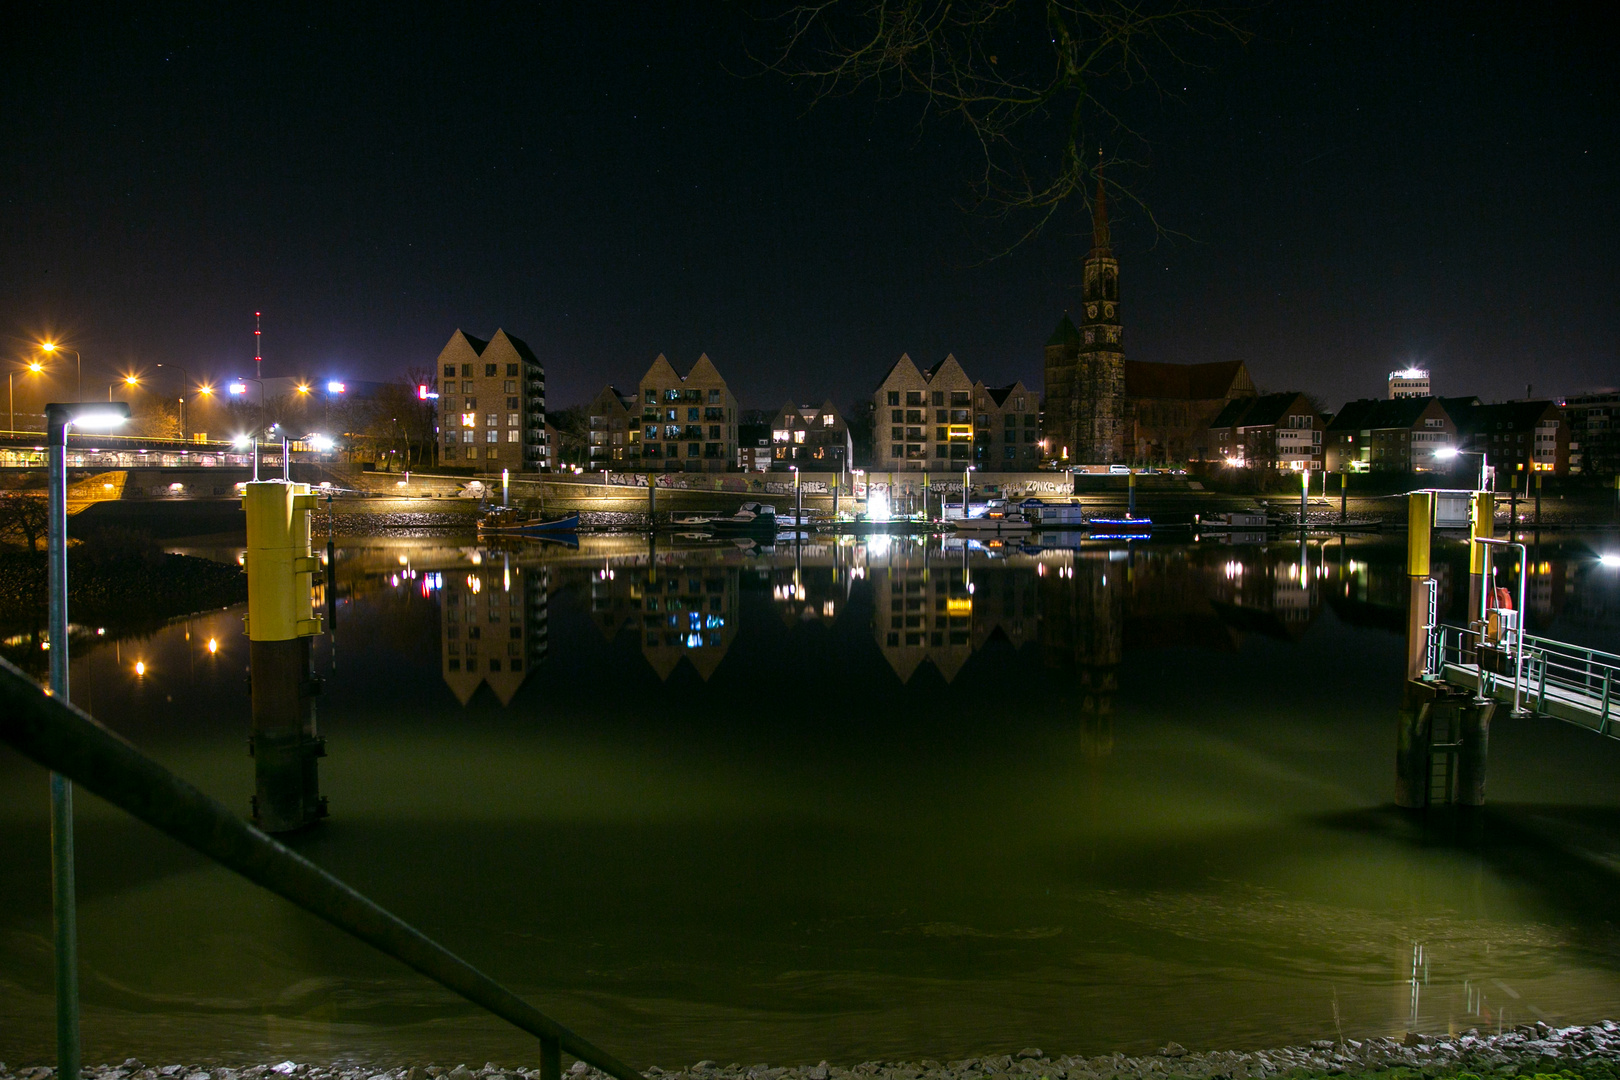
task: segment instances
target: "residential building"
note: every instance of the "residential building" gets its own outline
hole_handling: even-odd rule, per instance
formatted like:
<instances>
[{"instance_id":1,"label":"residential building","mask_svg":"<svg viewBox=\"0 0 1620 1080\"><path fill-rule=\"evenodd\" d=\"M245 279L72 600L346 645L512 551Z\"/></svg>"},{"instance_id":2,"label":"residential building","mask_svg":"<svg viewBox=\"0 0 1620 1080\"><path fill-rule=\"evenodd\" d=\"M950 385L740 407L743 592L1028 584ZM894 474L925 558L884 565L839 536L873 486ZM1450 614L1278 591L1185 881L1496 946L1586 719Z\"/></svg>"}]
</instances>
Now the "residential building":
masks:
<instances>
[{"instance_id":1,"label":"residential building","mask_svg":"<svg viewBox=\"0 0 1620 1080\"><path fill-rule=\"evenodd\" d=\"M738 468L745 472L766 472L771 468L772 455L771 424L745 423L738 425Z\"/></svg>"},{"instance_id":2,"label":"residential building","mask_svg":"<svg viewBox=\"0 0 1620 1080\"><path fill-rule=\"evenodd\" d=\"M1388 399L1413 398L1426 398L1432 396L1430 373L1427 369L1412 368L1391 372L1388 377Z\"/></svg>"},{"instance_id":3,"label":"residential building","mask_svg":"<svg viewBox=\"0 0 1620 1080\"><path fill-rule=\"evenodd\" d=\"M1569 397L1559 402L1570 433L1569 468L1572 473L1611 476L1620 471L1620 391L1606 390Z\"/></svg>"},{"instance_id":4,"label":"residential building","mask_svg":"<svg viewBox=\"0 0 1620 1080\"><path fill-rule=\"evenodd\" d=\"M913 471L961 468L973 462L974 429L972 408L974 385L952 354L924 372L906 355L901 355L874 393L873 471Z\"/></svg>"},{"instance_id":5,"label":"residential building","mask_svg":"<svg viewBox=\"0 0 1620 1080\"><path fill-rule=\"evenodd\" d=\"M1025 471L1037 469L1040 463L1038 398L1019 381L1006 386L988 388L982 381L975 384L973 392L974 414L973 462L979 469L1005 471Z\"/></svg>"},{"instance_id":6,"label":"residential building","mask_svg":"<svg viewBox=\"0 0 1620 1080\"><path fill-rule=\"evenodd\" d=\"M819 405L798 405L791 402L784 404L773 419L770 430L773 469L784 470L794 466L807 470L843 472L852 464L852 446L848 424L830 399Z\"/></svg>"},{"instance_id":7,"label":"residential building","mask_svg":"<svg viewBox=\"0 0 1620 1080\"><path fill-rule=\"evenodd\" d=\"M672 471L725 471L733 467L737 459L738 402L708 356L704 353L685 375L680 375L665 356L660 354L639 382L641 459L644 468Z\"/></svg>"},{"instance_id":8,"label":"residential building","mask_svg":"<svg viewBox=\"0 0 1620 1080\"><path fill-rule=\"evenodd\" d=\"M1211 425L1210 442L1221 459L1234 466L1288 469L1318 469L1322 465L1324 425L1321 416L1301 392L1286 392L1232 400Z\"/></svg>"},{"instance_id":9,"label":"residential building","mask_svg":"<svg viewBox=\"0 0 1620 1080\"><path fill-rule=\"evenodd\" d=\"M1570 429L1557 403L1549 400L1529 400L1477 405L1459 411L1456 420L1459 431L1460 450L1484 451L1488 465L1494 470L1499 486L1506 487L1510 478L1531 471L1564 475L1569 472Z\"/></svg>"},{"instance_id":10,"label":"residential building","mask_svg":"<svg viewBox=\"0 0 1620 1080\"><path fill-rule=\"evenodd\" d=\"M486 342L457 329L439 356L440 460L450 466L470 466L483 473L547 471L554 465L545 426L545 384L543 368L528 344L499 330Z\"/></svg>"},{"instance_id":11,"label":"residential building","mask_svg":"<svg viewBox=\"0 0 1620 1080\"><path fill-rule=\"evenodd\" d=\"M635 469L640 465L639 418L634 397L623 393L609 384L603 388L587 407L588 468L593 470L610 469Z\"/></svg>"},{"instance_id":12,"label":"residential building","mask_svg":"<svg viewBox=\"0 0 1620 1080\"><path fill-rule=\"evenodd\" d=\"M1407 397L1391 399L1359 399L1345 404L1325 427L1325 467L1332 472L1415 472L1450 471L1450 467L1436 452L1457 446L1458 425L1454 415L1478 399L1466 398Z\"/></svg>"}]
</instances>

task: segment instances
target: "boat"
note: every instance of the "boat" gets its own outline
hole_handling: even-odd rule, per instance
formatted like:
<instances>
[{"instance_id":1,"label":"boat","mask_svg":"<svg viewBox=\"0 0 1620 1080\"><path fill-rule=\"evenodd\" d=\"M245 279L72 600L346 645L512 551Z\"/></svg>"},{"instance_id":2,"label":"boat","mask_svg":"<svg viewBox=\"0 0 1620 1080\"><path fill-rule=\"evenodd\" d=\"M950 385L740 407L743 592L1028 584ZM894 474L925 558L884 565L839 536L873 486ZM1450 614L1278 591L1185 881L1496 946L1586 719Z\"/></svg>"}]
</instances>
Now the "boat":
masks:
<instances>
[{"instance_id":1,"label":"boat","mask_svg":"<svg viewBox=\"0 0 1620 1080\"><path fill-rule=\"evenodd\" d=\"M561 533L578 531L581 516L576 511L554 518L522 517L520 509L512 507L500 507L489 510L478 520L477 527L480 534L515 536Z\"/></svg>"},{"instance_id":2,"label":"boat","mask_svg":"<svg viewBox=\"0 0 1620 1080\"><path fill-rule=\"evenodd\" d=\"M702 522L702 526L716 535L733 536L776 537L778 527L774 505L755 502L744 502L734 514L724 517L711 517Z\"/></svg>"},{"instance_id":3,"label":"boat","mask_svg":"<svg viewBox=\"0 0 1620 1080\"><path fill-rule=\"evenodd\" d=\"M1021 513L1014 511L1006 511L997 509L987 512L981 516L955 519L951 523L958 533L973 536L997 536L1027 533L1034 529L1034 524Z\"/></svg>"},{"instance_id":4,"label":"boat","mask_svg":"<svg viewBox=\"0 0 1620 1080\"><path fill-rule=\"evenodd\" d=\"M1084 506L1077 501L1055 502L1032 498L1024 501L1020 504L1025 516L1038 523L1042 528L1079 526L1085 523Z\"/></svg>"}]
</instances>

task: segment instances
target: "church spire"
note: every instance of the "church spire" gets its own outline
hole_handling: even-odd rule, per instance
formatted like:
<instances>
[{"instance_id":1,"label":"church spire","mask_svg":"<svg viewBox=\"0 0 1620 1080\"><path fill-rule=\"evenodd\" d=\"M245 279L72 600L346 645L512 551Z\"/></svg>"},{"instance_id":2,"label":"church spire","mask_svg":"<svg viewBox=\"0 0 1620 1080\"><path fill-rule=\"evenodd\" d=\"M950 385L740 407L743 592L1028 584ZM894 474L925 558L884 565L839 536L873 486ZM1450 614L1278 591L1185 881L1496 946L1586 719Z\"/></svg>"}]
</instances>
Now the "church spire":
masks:
<instances>
[{"instance_id":1,"label":"church spire","mask_svg":"<svg viewBox=\"0 0 1620 1080\"><path fill-rule=\"evenodd\" d=\"M1093 256L1111 256L1110 234L1107 213L1106 198L1102 174L1102 151L1099 146L1099 163L1097 169L1097 186L1093 208Z\"/></svg>"}]
</instances>

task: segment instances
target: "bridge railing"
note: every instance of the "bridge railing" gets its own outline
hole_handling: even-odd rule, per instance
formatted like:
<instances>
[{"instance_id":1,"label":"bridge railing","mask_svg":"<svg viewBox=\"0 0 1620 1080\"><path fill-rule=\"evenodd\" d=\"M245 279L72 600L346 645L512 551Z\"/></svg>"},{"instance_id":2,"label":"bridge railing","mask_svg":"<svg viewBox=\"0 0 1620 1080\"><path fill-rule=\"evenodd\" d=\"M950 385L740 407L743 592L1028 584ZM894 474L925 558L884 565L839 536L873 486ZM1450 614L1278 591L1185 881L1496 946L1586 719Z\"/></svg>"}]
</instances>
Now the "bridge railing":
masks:
<instances>
[{"instance_id":1,"label":"bridge railing","mask_svg":"<svg viewBox=\"0 0 1620 1080\"><path fill-rule=\"evenodd\" d=\"M276 841L160 765L76 707L46 694L29 676L0 659L0 738L28 757L245 878L277 894L538 1038L542 1080L560 1080L562 1051L619 1080L644 1080L634 1069L561 1024L331 874Z\"/></svg>"}]
</instances>

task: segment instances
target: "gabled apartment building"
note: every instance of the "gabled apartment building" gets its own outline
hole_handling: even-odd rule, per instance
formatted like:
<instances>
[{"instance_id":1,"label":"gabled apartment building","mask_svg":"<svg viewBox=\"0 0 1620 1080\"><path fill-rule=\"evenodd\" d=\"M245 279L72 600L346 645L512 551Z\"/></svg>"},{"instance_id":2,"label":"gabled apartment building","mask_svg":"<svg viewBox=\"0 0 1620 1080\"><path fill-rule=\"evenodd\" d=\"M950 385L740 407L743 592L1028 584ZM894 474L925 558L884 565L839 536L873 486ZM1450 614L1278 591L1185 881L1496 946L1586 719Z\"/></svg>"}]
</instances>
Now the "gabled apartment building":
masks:
<instances>
[{"instance_id":1,"label":"gabled apartment building","mask_svg":"<svg viewBox=\"0 0 1620 1080\"><path fill-rule=\"evenodd\" d=\"M1326 467L1330 472L1450 471L1451 466L1436 453L1457 446L1458 425L1453 414L1477 399L1463 398L1403 397L1388 399L1360 399L1346 403L1326 426Z\"/></svg>"},{"instance_id":2,"label":"gabled apartment building","mask_svg":"<svg viewBox=\"0 0 1620 1080\"><path fill-rule=\"evenodd\" d=\"M634 397L609 384L603 388L587 407L587 467L593 470L612 469L636 469L640 463L639 419Z\"/></svg>"},{"instance_id":3,"label":"gabled apartment building","mask_svg":"<svg viewBox=\"0 0 1620 1080\"><path fill-rule=\"evenodd\" d=\"M1041 457L1038 395L1029 391L1020 381L1002 387L987 387L981 380L973 388L974 416L973 463L980 469L1002 471L1032 471L1039 467Z\"/></svg>"},{"instance_id":4,"label":"gabled apartment building","mask_svg":"<svg viewBox=\"0 0 1620 1080\"><path fill-rule=\"evenodd\" d=\"M1620 391L1609 390L1571 396L1560 402L1566 425L1570 428L1569 472L1590 475L1615 475L1620 469Z\"/></svg>"},{"instance_id":5,"label":"gabled apartment building","mask_svg":"<svg viewBox=\"0 0 1620 1080\"><path fill-rule=\"evenodd\" d=\"M1232 466L1288 469L1321 469L1323 459L1324 422L1320 414L1301 392L1285 392L1230 400L1210 426L1209 441L1219 459Z\"/></svg>"},{"instance_id":6,"label":"gabled apartment building","mask_svg":"<svg viewBox=\"0 0 1620 1080\"><path fill-rule=\"evenodd\" d=\"M680 375L666 357L660 353L639 383L639 416L641 464L643 468L667 471L726 471L736 466L737 454L738 402L708 356L703 354L685 375Z\"/></svg>"},{"instance_id":7,"label":"gabled apartment building","mask_svg":"<svg viewBox=\"0 0 1620 1080\"><path fill-rule=\"evenodd\" d=\"M973 417L974 386L953 354L927 370L919 369L909 356L903 353L874 392L873 470L885 472L962 468L973 463L975 427Z\"/></svg>"},{"instance_id":8,"label":"gabled apartment building","mask_svg":"<svg viewBox=\"0 0 1620 1080\"><path fill-rule=\"evenodd\" d=\"M779 409L771 424L771 469L781 471L796 466L803 470L844 472L851 464L853 451L848 424L829 398L820 405L799 405L789 401Z\"/></svg>"},{"instance_id":9,"label":"gabled apartment building","mask_svg":"<svg viewBox=\"0 0 1620 1080\"><path fill-rule=\"evenodd\" d=\"M483 473L549 471L553 466L551 445L546 433L544 368L526 343L498 329L486 342L457 329L438 357L440 426L440 461L449 466L470 466Z\"/></svg>"}]
</instances>

